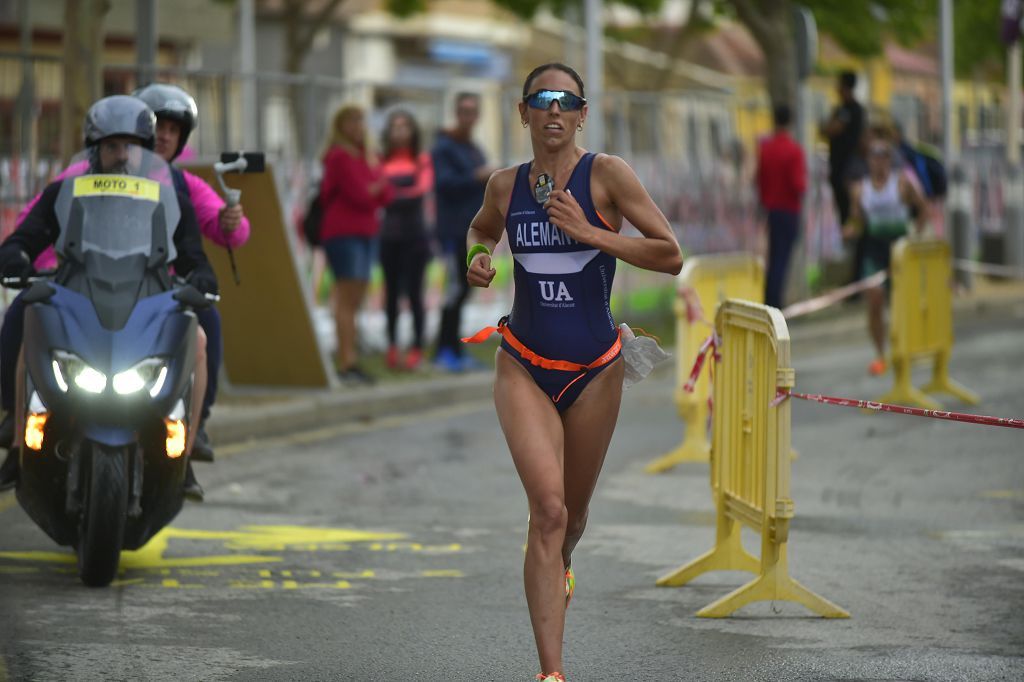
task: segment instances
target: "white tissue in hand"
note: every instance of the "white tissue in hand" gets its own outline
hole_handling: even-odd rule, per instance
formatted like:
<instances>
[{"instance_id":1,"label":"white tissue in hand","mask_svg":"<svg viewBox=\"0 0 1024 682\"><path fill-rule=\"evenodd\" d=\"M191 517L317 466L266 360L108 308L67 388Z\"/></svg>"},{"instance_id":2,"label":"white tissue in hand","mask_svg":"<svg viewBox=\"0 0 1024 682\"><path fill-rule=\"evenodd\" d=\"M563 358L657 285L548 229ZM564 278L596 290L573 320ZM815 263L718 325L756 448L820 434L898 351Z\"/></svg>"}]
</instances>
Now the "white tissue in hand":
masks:
<instances>
[{"instance_id":1,"label":"white tissue in hand","mask_svg":"<svg viewBox=\"0 0 1024 682\"><path fill-rule=\"evenodd\" d=\"M622 323L619 327L621 333L622 345L621 353L625 364L625 370L623 388L625 389L642 380L660 363L672 357L663 350L653 338L646 336L637 337L627 324Z\"/></svg>"}]
</instances>

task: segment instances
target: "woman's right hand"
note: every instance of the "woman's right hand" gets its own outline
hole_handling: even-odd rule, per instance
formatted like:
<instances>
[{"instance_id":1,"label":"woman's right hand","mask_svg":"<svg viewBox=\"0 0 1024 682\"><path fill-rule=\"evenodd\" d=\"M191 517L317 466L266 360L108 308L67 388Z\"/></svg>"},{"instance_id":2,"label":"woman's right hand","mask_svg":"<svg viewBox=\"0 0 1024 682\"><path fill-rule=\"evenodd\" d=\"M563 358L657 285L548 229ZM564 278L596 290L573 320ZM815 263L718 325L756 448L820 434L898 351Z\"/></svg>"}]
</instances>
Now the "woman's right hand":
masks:
<instances>
[{"instance_id":1,"label":"woman's right hand","mask_svg":"<svg viewBox=\"0 0 1024 682\"><path fill-rule=\"evenodd\" d=\"M472 286L484 288L488 287L496 274L496 270L492 267L491 260L491 256L485 253L476 254L470 264L467 274L467 282Z\"/></svg>"}]
</instances>

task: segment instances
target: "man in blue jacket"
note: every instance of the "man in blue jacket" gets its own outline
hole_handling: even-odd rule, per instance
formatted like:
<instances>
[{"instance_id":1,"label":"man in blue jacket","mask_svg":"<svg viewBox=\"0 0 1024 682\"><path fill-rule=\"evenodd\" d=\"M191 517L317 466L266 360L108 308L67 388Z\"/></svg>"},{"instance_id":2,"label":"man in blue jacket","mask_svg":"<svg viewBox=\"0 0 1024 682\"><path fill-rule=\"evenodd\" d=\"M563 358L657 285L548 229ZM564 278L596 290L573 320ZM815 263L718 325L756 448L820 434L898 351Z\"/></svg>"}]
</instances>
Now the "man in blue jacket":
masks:
<instances>
[{"instance_id":1,"label":"man in blue jacket","mask_svg":"<svg viewBox=\"0 0 1024 682\"><path fill-rule=\"evenodd\" d=\"M432 151L435 179L437 230L446 268L444 299L435 361L440 368L454 372L475 368L477 362L469 355L464 356L460 341L461 313L468 296L466 235L470 224L482 204L486 182L495 169L486 163L482 149L472 141L472 132L479 118L481 98L475 93L462 92L455 96L456 123L454 128L440 131Z\"/></svg>"}]
</instances>

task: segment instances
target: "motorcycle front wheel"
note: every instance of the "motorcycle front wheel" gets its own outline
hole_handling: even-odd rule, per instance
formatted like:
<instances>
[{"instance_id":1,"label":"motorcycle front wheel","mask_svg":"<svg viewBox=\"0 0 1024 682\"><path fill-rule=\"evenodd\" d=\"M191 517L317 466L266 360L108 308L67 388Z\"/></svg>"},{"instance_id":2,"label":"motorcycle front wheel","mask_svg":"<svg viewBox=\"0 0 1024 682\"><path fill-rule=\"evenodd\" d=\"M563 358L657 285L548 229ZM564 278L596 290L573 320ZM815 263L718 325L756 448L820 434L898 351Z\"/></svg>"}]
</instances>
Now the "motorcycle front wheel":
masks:
<instances>
[{"instance_id":1,"label":"motorcycle front wheel","mask_svg":"<svg viewBox=\"0 0 1024 682\"><path fill-rule=\"evenodd\" d=\"M94 443L84 443L82 454L86 459L87 471L83 472L83 487L85 498L81 514L77 549L79 577L86 586L105 587L116 577L123 542L127 511L129 478L128 473L128 453L126 448L114 448Z\"/></svg>"}]
</instances>

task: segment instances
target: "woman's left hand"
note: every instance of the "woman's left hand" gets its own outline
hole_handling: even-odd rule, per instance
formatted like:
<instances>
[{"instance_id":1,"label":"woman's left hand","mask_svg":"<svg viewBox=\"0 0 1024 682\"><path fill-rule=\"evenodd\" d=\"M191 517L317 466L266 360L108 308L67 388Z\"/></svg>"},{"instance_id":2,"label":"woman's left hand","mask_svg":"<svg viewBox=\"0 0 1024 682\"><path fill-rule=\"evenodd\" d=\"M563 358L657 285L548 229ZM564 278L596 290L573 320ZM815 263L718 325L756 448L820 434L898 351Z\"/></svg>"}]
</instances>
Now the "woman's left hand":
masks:
<instances>
[{"instance_id":1,"label":"woman's left hand","mask_svg":"<svg viewBox=\"0 0 1024 682\"><path fill-rule=\"evenodd\" d=\"M566 235L579 242L587 243L587 236L595 229L588 221L581 207L568 190L555 190L550 193L548 200L544 206L552 223L556 225Z\"/></svg>"}]
</instances>

